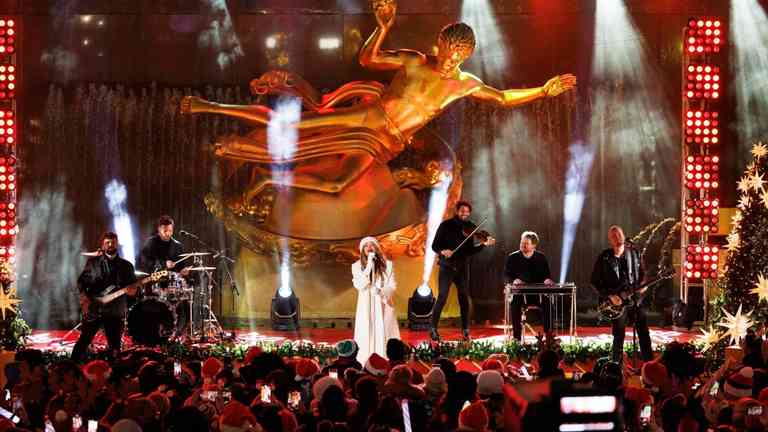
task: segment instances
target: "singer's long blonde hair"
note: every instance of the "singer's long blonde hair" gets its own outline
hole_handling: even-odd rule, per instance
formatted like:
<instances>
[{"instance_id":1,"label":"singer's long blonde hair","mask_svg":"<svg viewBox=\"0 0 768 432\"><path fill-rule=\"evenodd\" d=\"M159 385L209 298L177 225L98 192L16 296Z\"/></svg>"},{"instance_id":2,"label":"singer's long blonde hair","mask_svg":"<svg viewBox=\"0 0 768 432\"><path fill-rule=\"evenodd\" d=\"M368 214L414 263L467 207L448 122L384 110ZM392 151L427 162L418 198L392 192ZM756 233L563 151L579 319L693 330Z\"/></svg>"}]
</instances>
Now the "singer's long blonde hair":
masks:
<instances>
[{"instance_id":1,"label":"singer's long blonde hair","mask_svg":"<svg viewBox=\"0 0 768 432\"><path fill-rule=\"evenodd\" d=\"M386 259L379 243L375 240L364 240L360 246L360 255L361 266L364 270L367 266L367 262L368 258L364 248L369 244L373 244L375 251L373 275L372 280L384 280L386 272Z\"/></svg>"}]
</instances>

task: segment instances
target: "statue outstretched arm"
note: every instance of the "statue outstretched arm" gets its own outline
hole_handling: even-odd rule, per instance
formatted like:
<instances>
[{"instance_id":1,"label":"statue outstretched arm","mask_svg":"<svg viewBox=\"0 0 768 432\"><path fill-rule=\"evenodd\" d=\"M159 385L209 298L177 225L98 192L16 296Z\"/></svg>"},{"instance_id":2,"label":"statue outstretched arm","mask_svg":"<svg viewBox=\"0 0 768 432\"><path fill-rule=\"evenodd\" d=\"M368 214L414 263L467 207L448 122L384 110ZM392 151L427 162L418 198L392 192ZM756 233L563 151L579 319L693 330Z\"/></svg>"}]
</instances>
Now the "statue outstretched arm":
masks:
<instances>
[{"instance_id":1,"label":"statue outstretched arm","mask_svg":"<svg viewBox=\"0 0 768 432\"><path fill-rule=\"evenodd\" d=\"M499 90L485 84L478 80L479 85L470 95L471 97L486 101L493 102L506 107L515 107L545 97L553 97L558 95L575 87L576 83L576 77L570 74L566 74L553 77L544 86L525 89L517 89Z\"/></svg>"}]
</instances>

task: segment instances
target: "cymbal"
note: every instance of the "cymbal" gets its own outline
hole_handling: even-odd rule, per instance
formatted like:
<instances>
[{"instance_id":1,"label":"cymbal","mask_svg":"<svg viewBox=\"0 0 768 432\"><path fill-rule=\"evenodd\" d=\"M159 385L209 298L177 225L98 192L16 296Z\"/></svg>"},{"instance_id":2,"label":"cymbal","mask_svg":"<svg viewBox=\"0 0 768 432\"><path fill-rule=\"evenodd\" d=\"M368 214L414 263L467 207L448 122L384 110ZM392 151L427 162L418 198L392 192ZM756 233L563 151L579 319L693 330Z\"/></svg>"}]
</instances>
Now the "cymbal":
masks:
<instances>
[{"instance_id":1,"label":"cymbal","mask_svg":"<svg viewBox=\"0 0 768 432\"><path fill-rule=\"evenodd\" d=\"M82 256L93 257L101 256L102 252L99 250L91 252L81 252L81 254Z\"/></svg>"},{"instance_id":2,"label":"cymbal","mask_svg":"<svg viewBox=\"0 0 768 432\"><path fill-rule=\"evenodd\" d=\"M216 267L209 267L211 266L205 267L192 267L188 269L191 271L209 271L216 270Z\"/></svg>"},{"instance_id":3,"label":"cymbal","mask_svg":"<svg viewBox=\"0 0 768 432\"><path fill-rule=\"evenodd\" d=\"M191 252L193 253L188 253L180 254L179 257L198 256L204 256L211 255L211 253L209 252Z\"/></svg>"}]
</instances>

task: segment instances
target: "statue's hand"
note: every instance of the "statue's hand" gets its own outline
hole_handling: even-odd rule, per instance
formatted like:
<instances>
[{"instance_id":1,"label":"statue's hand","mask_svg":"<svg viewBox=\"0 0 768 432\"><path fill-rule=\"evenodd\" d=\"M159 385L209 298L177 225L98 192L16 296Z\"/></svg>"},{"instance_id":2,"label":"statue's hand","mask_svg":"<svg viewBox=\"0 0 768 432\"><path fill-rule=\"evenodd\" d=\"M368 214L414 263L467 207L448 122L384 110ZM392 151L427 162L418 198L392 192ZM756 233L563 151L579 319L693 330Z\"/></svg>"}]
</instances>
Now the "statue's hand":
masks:
<instances>
[{"instance_id":1,"label":"statue's hand","mask_svg":"<svg viewBox=\"0 0 768 432\"><path fill-rule=\"evenodd\" d=\"M543 87L543 91L545 95L549 97L553 97L563 93L564 92L574 88L576 85L577 80L575 76L571 74L566 74L562 75L556 76L547 81L547 82Z\"/></svg>"},{"instance_id":2,"label":"statue's hand","mask_svg":"<svg viewBox=\"0 0 768 432\"><path fill-rule=\"evenodd\" d=\"M293 85L290 72L282 70L272 70L265 73L258 78L251 81L250 86L252 93L258 95L267 93L272 89L280 87L289 87Z\"/></svg>"},{"instance_id":3,"label":"statue's hand","mask_svg":"<svg viewBox=\"0 0 768 432\"><path fill-rule=\"evenodd\" d=\"M200 112L205 112L206 109L211 103L199 97L195 96L186 96L182 98L180 105L180 112L183 114L192 114Z\"/></svg>"},{"instance_id":4,"label":"statue's hand","mask_svg":"<svg viewBox=\"0 0 768 432\"><path fill-rule=\"evenodd\" d=\"M372 0L372 6L378 25L383 29L389 29L394 23L397 5L395 0Z\"/></svg>"}]
</instances>

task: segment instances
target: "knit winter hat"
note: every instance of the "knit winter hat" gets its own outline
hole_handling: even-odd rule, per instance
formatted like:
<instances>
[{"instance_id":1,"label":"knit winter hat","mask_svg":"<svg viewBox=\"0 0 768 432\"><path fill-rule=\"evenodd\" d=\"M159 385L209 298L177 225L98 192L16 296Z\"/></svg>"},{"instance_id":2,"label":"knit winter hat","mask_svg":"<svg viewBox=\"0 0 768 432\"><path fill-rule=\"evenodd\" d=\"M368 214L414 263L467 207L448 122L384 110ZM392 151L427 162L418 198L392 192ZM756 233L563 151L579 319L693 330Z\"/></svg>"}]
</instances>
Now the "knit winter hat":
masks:
<instances>
[{"instance_id":1,"label":"knit winter hat","mask_svg":"<svg viewBox=\"0 0 768 432\"><path fill-rule=\"evenodd\" d=\"M376 353L372 353L366 362L364 368L367 372L375 376L386 376L389 366L389 362L384 358Z\"/></svg>"},{"instance_id":2,"label":"knit winter hat","mask_svg":"<svg viewBox=\"0 0 768 432\"><path fill-rule=\"evenodd\" d=\"M477 401L462 409L459 415L459 429L462 430L476 432L485 432L489 422L489 417L486 409L482 401Z\"/></svg>"},{"instance_id":3,"label":"knit winter hat","mask_svg":"<svg viewBox=\"0 0 768 432\"><path fill-rule=\"evenodd\" d=\"M362 239L359 244L359 250L362 254L363 249L365 245L366 244L370 242L375 244L378 248L380 250L382 249L380 244L376 238L374 237L369 236Z\"/></svg>"},{"instance_id":4,"label":"knit winter hat","mask_svg":"<svg viewBox=\"0 0 768 432\"><path fill-rule=\"evenodd\" d=\"M402 385L409 385L412 377L412 372L407 365L398 365L390 371L388 381L394 383Z\"/></svg>"},{"instance_id":5,"label":"knit winter hat","mask_svg":"<svg viewBox=\"0 0 768 432\"><path fill-rule=\"evenodd\" d=\"M343 385L338 379L328 376L324 376L315 382L312 387L312 392L314 399L319 401L322 397L324 393L329 387L334 385L339 387L339 388L343 389Z\"/></svg>"},{"instance_id":6,"label":"knit winter hat","mask_svg":"<svg viewBox=\"0 0 768 432\"><path fill-rule=\"evenodd\" d=\"M83 368L83 373L86 378L91 382L98 381L104 381L110 377L111 373L111 369L110 364L103 360L93 360L85 365Z\"/></svg>"},{"instance_id":7,"label":"knit winter hat","mask_svg":"<svg viewBox=\"0 0 768 432\"><path fill-rule=\"evenodd\" d=\"M295 367L296 375L295 380L298 381L311 378L311 377L320 372L320 368L317 362L312 359L301 358L296 362Z\"/></svg>"},{"instance_id":8,"label":"knit winter hat","mask_svg":"<svg viewBox=\"0 0 768 432\"><path fill-rule=\"evenodd\" d=\"M219 418L219 426L221 432L242 432L246 431L252 427L258 425L256 418L246 406L239 402L234 401L227 404L224 408Z\"/></svg>"},{"instance_id":9,"label":"knit winter hat","mask_svg":"<svg viewBox=\"0 0 768 432\"><path fill-rule=\"evenodd\" d=\"M350 339L344 339L346 340L339 341L336 345L336 349L339 357L347 358L351 357L355 354L358 349L358 345L354 340Z\"/></svg>"},{"instance_id":10,"label":"knit winter hat","mask_svg":"<svg viewBox=\"0 0 768 432\"><path fill-rule=\"evenodd\" d=\"M724 386L724 392L727 399L737 399L743 397L752 397L753 377L754 373L752 367L743 367L738 371L730 375L727 379Z\"/></svg>"},{"instance_id":11,"label":"knit winter hat","mask_svg":"<svg viewBox=\"0 0 768 432\"><path fill-rule=\"evenodd\" d=\"M203 377L208 378L214 378L223 368L224 364L218 359L213 357L209 357L209 358L205 360L202 366L201 373Z\"/></svg>"},{"instance_id":12,"label":"knit winter hat","mask_svg":"<svg viewBox=\"0 0 768 432\"><path fill-rule=\"evenodd\" d=\"M479 395L488 396L496 394L502 394L504 381L503 377L499 371L495 370L484 370L477 375L477 391Z\"/></svg>"},{"instance_id":13,"label":"knit winter hat","mask_svg":"<svg viewBox=\"0 0 768 432\"><path fill-rule=\"evenodd\" d=\"M445 393L447 390L447 382L446 377L443 371L439 368L432 368L427 374L425 380L425 384L424 389L427 394L432 395L439 395Z\"/></svg>"}]
</instances>

